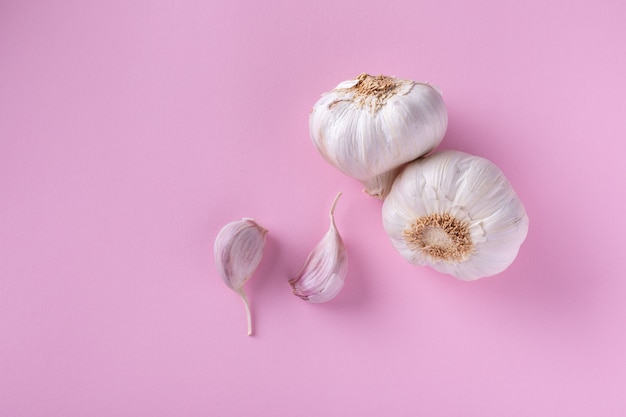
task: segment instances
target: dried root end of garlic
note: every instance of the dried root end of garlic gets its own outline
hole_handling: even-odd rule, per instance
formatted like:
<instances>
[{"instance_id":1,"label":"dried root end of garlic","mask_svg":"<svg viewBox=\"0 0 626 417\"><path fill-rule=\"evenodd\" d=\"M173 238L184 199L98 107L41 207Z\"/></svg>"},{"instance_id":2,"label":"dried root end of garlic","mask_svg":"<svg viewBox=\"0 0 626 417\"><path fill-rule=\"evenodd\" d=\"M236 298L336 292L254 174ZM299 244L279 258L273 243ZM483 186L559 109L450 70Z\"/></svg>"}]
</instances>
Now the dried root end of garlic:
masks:
<instances>
[{"instance_id":1,"label":"dried root end of garlic","mask_svg":"<svg viewBox=\"0 0 626 417\"><path fill-rule=\"evenodd\" d=\"M501 273L513 262L527 234L529 221L523 205L503 173L491 162L483 158L456 151L442 151L419 159L409 164L397 178L383 205L383 224L394 246L405 259L414 264L428 265L438 271L450 274L462 280L472 280Z\"/></svg>"},{"instance_id":2,"label":"dried root end of garlic","mask_svg":"<svg viewBox=\"0 0 626 417\"><path fill-rule=\"evenodd\" d=\"M404 238L408 247L413 250L418 250L425 254L434 262L442 261L449 262L462 262L467 260L471 256L474 246L470 235L469 224L465 221L456 218L448 213L432 213L416 218L403 232Z\"/></svg>"},{"instance_id":3,"label":"dried root end of garlic","mask_svg":"<svg viewBox=\"0 0 626 417\"><path fill-rule=\"evenodd\" d=\"M252 335L252 320L249 303L243 287L258 267L262 259L266 236L268 231L251 218L242 218L244 219L229 223L222 228L216 238L214 248L215 263L219 274L224 283L241 297L245 307L248 326L248 335Z\"/></svg>"},{"instance_id":4,"label":"dried root end of garlic","mask_svg":"<svg viewBox=\"0 0 626 417\"><path fill-rule=\"evenodd\" d=\"M321 303L329 301L336 297L344 285L348 267L348 257L342 239L334 222L334 210L341 193L337 193L329 213L330 219L330 228L324 237L309 254L300 272L293 278L288 281L295 295L306 301L314 303Z\"/></svg>"},{"instance_id":5,"label":"dried root end of garlic","mask_svg":"<svg viewBox=\"0 0 626 417\"><path fill-rule=\"evenodd\" d=\"M448 118L445 104L439 91L429 84L380 75L376 76L361 74L355 79L342 82L333 90L322 95L312 109L309 120L310 133L313 143L325 160L347 175L359 180L365 187L365 192L383 200L390 188L399 168L411 161L428 153L437 147L445 135Z\"/></svg>"},{"instance_id":6,"label":"dried root end of garlic","mask_svg":"<svg viewBox=\"0 0 626 417\"><path fill-rule=\"evenodd\" d=\"M346 86L346 91L353 93L354 102L357 107L368 110L373 113L375 113L386 104L387 100L395 95L406 95L416 83L416 82L383 75L373 76L366 73L361 73L356 79L349 82ZM341 88L341 83L337 88Z\"/></svg>"}]
</instances>

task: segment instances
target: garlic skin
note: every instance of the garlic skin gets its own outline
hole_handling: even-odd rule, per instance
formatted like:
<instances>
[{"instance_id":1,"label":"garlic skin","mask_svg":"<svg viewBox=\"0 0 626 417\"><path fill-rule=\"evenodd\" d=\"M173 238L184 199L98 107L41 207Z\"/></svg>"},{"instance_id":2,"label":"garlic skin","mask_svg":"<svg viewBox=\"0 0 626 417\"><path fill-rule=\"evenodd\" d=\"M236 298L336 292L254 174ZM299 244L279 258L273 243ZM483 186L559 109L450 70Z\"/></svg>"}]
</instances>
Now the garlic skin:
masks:
<instances>
[{"instance_id":1,"label":"garlic skin","mask_svg":"<svg viewBox=\"0 0 626 417\"><path fill-rule=\"evenodd\" d=\"M383 200L390 188L399 168L406 163L426 154L437 147L445 135L448 119L446 107L441 95L436 88L428 84L385 76L374 76L362 74L355 79L342 82L333 90L324 94L313 107L309 119L310 136L316 148L327 161L345 174L358 180L366 186L364 192Z\"/></svg>"},{"instance_id":2,"label":"garlic skin","mask_svg":"<svg viewBox=\"0 0 626 417\"><path fill-rule=\"evenodd\" d=\"M329 301L335 297L343 287L348 268L348 257L341 237L336 227L334 219L334 210L341 193L339 193L334 200L329 214L330 218L330 227L327 233L309 254L302 269L297 276L288 281L292 288L294 295L313 303L321 303Z\"/></svg>"},{"instance_id":3,"label":"garlic skin","mask_svg":"<svg viewBox=\"0 0 626 417\"><path fill-rule=\"evenodd\" d=\"M405 259L414 264L430 266L436 270L467 281L497 274L506 269L514 260L527 234L529 222L524 206L499 168L486 159L457 151L441 151L411 162L396 179L382 209L383 225L394 246Z\"/></svg>"},{"instance_id":4,"label":"garlic skin","mask_svg":"<svg viewBox=\"0 0 626 417\"><path fill-rule=\"evenodd\" d=\"M262 260L266 237L268 231L250 218L243 219L229 223L222 228L216 237L214 247L215 263L219 274L226 285L241 296L245 307L248 326L248 335L252 335L252 322L250 309L247 297L243 289L244 285L253 274Z\"/></svg>"}]
</instances>

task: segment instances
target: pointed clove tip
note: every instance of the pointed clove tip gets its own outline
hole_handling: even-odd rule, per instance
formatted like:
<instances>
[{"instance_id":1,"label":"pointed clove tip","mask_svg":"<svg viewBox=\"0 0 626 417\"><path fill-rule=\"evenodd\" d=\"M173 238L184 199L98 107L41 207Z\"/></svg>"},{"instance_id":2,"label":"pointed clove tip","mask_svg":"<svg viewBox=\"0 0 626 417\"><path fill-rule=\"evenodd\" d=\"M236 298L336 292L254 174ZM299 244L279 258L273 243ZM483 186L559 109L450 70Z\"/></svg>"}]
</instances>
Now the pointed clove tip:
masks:
<instances>
[{"instance_id":1,"label":"pointed clove tip","mask_svg":"<svg viewBox=\"0 0 626 417\"><path fill-rule=\"evenodd\" d=\"M258 223L254 218L248 217L243 217L242 220L243 221L254 223L255 226L258 227L258 228L263 235L267 234L268 233L268 229L265 228Z\"/></svg>"},{"instance_id":2,"label":"pointed clove tip","mask_svg":"<svg viewBox=\"0 0 626 417\"><path fill-rule=\"evenodd\" d=\"M252 321L251 312L248 300L246 295L242 287L238 292L240 296L241 297L245 308L247 323L247 335L250 336L252 335Z\"/></svg>"},{"instance_id":3,"label":"pointed clove tip","mask_svg":"<svg viewBox=\"0 0 626 417\"><path fill-rule=\"evenodd\" d=\"M331 219L334 214L334 211L338 201L342 194L342 192L338 192L338 193L333 201L332 205L331 206L330 213Z\"/></svg>"},{"instance_id":4,"label":"pointed clove tip","mask_svg":"<svg viewBox=\"0 0 626 417\"><path fill-rule=\"evenodd\" d=\"M379 200L384 201L385 198L388 193L389 192L381 188L380 189L372 190L368 190L367 188L362 190L365 193L371 197L373 197Z\"/></svg>"}]
</instances>

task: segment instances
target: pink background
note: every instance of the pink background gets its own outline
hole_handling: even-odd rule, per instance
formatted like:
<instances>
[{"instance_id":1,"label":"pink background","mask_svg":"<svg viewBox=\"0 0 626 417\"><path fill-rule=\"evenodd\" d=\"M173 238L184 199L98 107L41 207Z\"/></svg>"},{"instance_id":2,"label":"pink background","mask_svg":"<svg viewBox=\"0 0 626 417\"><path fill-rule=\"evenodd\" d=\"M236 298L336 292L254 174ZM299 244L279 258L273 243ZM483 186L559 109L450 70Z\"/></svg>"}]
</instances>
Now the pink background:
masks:
<instances>
[{"instance_id":1,"label":"pink background","mask_svg":"<svg viewBox=\"0 0 626 417\"><path fill-rule=\"evenodd\" d=\"M390 0L385 2L342 1L5 1L0 1L0 417L72 416L626 416L626 319L624 163L626 131L626 3L619 1ZM380 203L362 194L360 185L323 162L308 138L308 112L321 93L362 72L429 81L441 87L449 109L450 127L442 146L486 156L502 168L524 201L530 218L530 233L515 263L501 275L469 283L410 265L396 254L381 226ZM256 336L246 337L243 303L217 278L212 253L214 236L224 223L247 215L271 230L263 263L246 287L252 304ZM312 306L293 296L286 282L328 228L327 210L337 191L345 192L336 209L337 225L347 245L351 265L343 292L329 304Z\"/></svg>"}]
</instances>

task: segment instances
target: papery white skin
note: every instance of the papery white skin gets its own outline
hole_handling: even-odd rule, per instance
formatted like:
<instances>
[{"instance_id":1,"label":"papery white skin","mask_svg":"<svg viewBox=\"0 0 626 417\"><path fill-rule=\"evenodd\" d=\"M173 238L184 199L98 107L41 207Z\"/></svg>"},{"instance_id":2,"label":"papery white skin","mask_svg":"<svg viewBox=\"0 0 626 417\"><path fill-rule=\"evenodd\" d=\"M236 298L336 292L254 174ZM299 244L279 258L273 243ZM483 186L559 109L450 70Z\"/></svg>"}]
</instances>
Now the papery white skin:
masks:
<instances>
[{"instance_id":1,"label":"papery white skin","mask_svg":"<svg viewBox=\"0 0 626 417\"><path fill-rule=\"evenodd\" d=\"M252 322L250 309L247 297L243 289L244 285L254 273L262 259L267 230L250 218L245 218L227 224L221 229L216 238L214 247L215 263L219 274L226 285L241 296L245 307L248 326L248 335L252 335Z\"/></svg>"},{"instance_id":2,"label":"papery white skin","mask_svg":"<svg viewBox=\"0 0 626 417\"><path fill-rule=\"evenodd\" d=\"M486 159L457 151L441 151L409 163L397 178L383 205L383 224L394 246L406 260L414 264L429 265L438 271L450 274L462 280L472 280L501 273L514 261L527 234L529 221L524 206L499 168ZM468 224L474 249L468 259L460 262L451 262L436 260L419 250L410 248L403 233L415 219L433 213L447 213Z\"/></svg>"},{"instance_id":3,"label":"papery white skin","mask_svg":"<svg viewBox=\"0 0 626 417\"><path fill-rule=\"evenodd\" d=\"M439 145L446 132L448 117L444 101L438 90L429 84L406 80L394 79L400 84L395 94L387 98L381 107L374 106L375 100L363 102L352 89L359 81L358 79L341 82L335 89L322 95L312 109L309 120L310 134L313 142L317 149L326 160L345 174L354 178L363 183L368 194L383 199L388 192L396 174L395 170L404 164L428 153Z\"/></svg>"},{"instance_id":4,"label":"papery white skin","mask_svg":"<svg viewBox=\"0 0 626 417\"><path fill-rule=\"evenodd\" d=\"M303 267L297 276L289 281L294 294L307 301L315 303L321 303L329 301L335 297L343 287L348 267L348 257L341 237L334 222L334 209L341 194L340 192L333 202L330 212L330 228L324 237L315 247L308 256Z\"/></svg>"}]
</instances>

